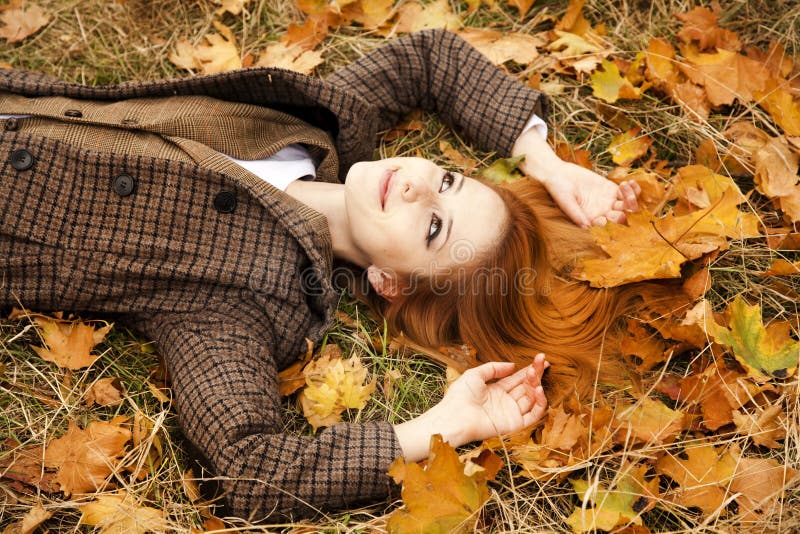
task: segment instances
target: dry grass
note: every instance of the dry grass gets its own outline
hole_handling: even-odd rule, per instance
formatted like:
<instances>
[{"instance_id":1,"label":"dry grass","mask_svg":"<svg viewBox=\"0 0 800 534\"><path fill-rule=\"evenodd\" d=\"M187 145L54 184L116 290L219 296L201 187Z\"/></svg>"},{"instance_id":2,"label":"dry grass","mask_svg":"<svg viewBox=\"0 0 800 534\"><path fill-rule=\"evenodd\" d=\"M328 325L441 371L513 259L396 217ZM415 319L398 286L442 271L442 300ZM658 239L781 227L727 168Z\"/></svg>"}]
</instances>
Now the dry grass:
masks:
<instances>
[{"instance_id":1,"label":"dry grass","mask_svg":"<svg viewBox=\"0 0 800 534\"><path fill-rule=\"evenodd\" d=\"M28 445L41 444L65 431L70 418L82 424L120 414L143 417L153 424L162 447L162 459L152 474L140 480L127 471L110 476L108 488L123 487L141 497L145 503L167 511L173 531L188 532L202 527L201 508L189 501L183 476L190 462L173 412L151 394L147 379L158 361L149 343L118 327L100 348L103 357L89 370L67 374L38 359L29 347L42 342L27 320L0 321L0 437ZM65 79L92 85L184 75L166 59L178 38L200 39L212 26L213 6L206 0L156 2L144 0L36 0L55 17L46 29L16 46L0 45L0 59L16 67L43 71ZM404 375L389 400L380 389L364 412L350 415L354 421L376 419L401 422L425 410L439 398L445 381L443 370L423 358L399 354L386 348L382 326L359 314L364 311L350 302L342 306L360 325L336 324L326 339L363 356L377 377L394 368ZM537 481L515 476L514 465L509 462L495 484L478 529L488 532L570 532L564 521L577 503L573 489L554 473L552 481ZM649 94L641 102L623 101L610 107L654 137L660 158L679 163L691 162L697 144L708 137L723 149L726 143L720 133L729 123L744 118L774 131L768 116L753 107L737 107L706 122L694 122L676 106ZM797 321L797 302L753 276L778 256L759 240L735 243L711 264L713 284L709 297L719 310L736 294L747 293L761 302L767 316ZM680 25L672 14L689 10L698 3L690 1L588 0L585 11L593 23L605 22L617 56L630 59L654 36L674 36ZM601 170L612 167L605 147L618 131L605 120L585 81L563 77L561 95L554 95L550 122L553 137L591 151ZM742 1L726 3L725 24L747 43L764 47L770 39L779 39L791 54L800 55L800 5L789 1ZM800 493L796 489L784 499L781 511L749 526L733 525L732 520L718 519L704 523L694 511L665 505L643 515L644 523L657 532L800 532ZM278 36L301 15L290 0L252 0L247 15L222 18L235 31L244 56ZM80 531L78 504L90 500L90 496L68 500L49 494L24 495L0 480L0 529L19 518L37 501L55 514L45 525L48 532ZM434 117L425 116L423 129L381 146L375 156L419 154L442 161L438 142L444 139L478 161L489 161L493 155L475 152ZM391 503L378 503L365 509L327 515L308 524L253 526L233 519L229 525L240 530L354 532L374 530ZM383 40L354 28L339 28L321 45L327 62L318 71L321 75L378 46ZM586 480L612 480L625 459L652 457L663 451L659 445L601 454L575 473ZM797 383L789 384L786 409L790 416L784 448L769 453L787 466L800 468L800 404ZM467 24L533 33L549 27L532 18L519 21L515 11L501 5L496 11L483 8L465 18ZM85 386L102 377L120 377L128 390L125 403L115 408L87 408L80 397ZM310 429L291 400L285 401L287 431L310 434ZM145 466L155 444L152 439L131 450L125 464ZM567 2L539 1L534 8L561 15ZM747 435L720 436L717 443L746 445ZM687 360L672 362L672 370L686 369ZM787 278L782 281L800 292L800 282ZM455 7L466 14L466 4ZM690 435L680 445L692 444Z\"/></svg>"}]
</instances>

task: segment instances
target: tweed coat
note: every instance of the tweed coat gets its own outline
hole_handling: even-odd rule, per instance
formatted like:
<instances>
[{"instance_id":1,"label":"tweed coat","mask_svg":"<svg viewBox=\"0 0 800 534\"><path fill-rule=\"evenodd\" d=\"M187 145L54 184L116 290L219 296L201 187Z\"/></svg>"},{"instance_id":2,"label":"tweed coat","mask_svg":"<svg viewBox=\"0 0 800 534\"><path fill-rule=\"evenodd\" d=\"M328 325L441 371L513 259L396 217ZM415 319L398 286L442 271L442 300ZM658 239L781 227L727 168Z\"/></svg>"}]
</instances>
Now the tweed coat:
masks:
<instances>
[{"instance_id":1,"label":"tweed coat","mask_svg":"<svg viewBox=\"0 0 800 534\"><path fill-rule=\"evenodd\" d=\"M223 476L227 502L233 514L258 521L276 513L297 516L386 496L391 483L386 474L389 463L402 454L394 431L386 421L334 425L311 439L284 433L276 374L305 349L305 337L317 342L332 322L338 296L331 283L333 261L329 230L324 216L236 166L195 140L181 137L168 138L190 158L104 149L102 142L89 148L62 135L26 134L25 119L7 119L0 134L0 306L116 313L155 341L168 361L177 411L185 434L209 460L216 475ZM140 132L147 117L113 115L81 116L80 105L179 95L197 95L284 111L327 133L338 160L319 179L342 180L353 162L371 158L379 131L391 126L414 107L433 111L479 147L507 154L531 113L545 117L545 97L510 78L456 35L435 29L399 38L322 80L279 69L250 69L211 76L97 87L68 83L37 73L0 69L0 93L30 97L30 107L14 111L36 114L36 97L64 97L65 121L90 128L93 118L118 131Z\"/></svg>"}]
</instances>

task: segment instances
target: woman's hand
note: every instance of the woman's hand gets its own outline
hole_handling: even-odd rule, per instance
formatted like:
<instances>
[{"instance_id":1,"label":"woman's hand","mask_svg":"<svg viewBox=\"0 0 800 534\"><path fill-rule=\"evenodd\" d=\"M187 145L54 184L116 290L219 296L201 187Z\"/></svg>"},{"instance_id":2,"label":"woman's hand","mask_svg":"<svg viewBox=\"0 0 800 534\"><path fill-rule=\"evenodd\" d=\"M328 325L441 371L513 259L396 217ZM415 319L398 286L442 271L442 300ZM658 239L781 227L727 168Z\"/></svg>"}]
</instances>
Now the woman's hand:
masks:
<instances>
[{"instance_id":1,"label":"woman's hand","mask_svg":"<svg viewBox=\"0 0 800 534\"><path fill-rule=\"evenodd\" d=\"M506 362L491 362L468 370L449 387L442 401L420 417L394 427L407 461L416 461L427 457L430 438L433 434L442 434L445 441L456 447L469 442L515 432L532 425L544 415L547 403L541 384L541 375L548 365L543 354L538 354L531 365L514 372L515 364Z\"/></svg>"},{"instance_id":2,"label":"woman's hand","mask_svg":"<svg viewBox=\"0 0 800 534\"><path fill-rule=\"evenodd\" d=\"M551 195L556 203L574 223L585 228L591 225L602 225L609 221L621 223L625 221L627 212L637 211L638 207L637 198L640 192L639 184L632 181L618 185L602 176L578 165L561 160L538 132L534 130L528 130L517 139L512 152L513 156L526 155L520 167L523 172L541 183Z\"/></svg>"},{"instance_id":3,"label":"woman's hand","mask_svg":"<svg viewBox=\"0 0 800 534\"><path fill-rule=\"evenodd\" d=\"M624 223L626 219L626 213L639 210L637 198L641 191L640 186L633 180L617 184L589 170L572 163L562 162L561 166L556 169L553 175L540 180L557 204L573 222L585 228L591 225L603 225L608 221Z\"/></svg>"}]
</instances>

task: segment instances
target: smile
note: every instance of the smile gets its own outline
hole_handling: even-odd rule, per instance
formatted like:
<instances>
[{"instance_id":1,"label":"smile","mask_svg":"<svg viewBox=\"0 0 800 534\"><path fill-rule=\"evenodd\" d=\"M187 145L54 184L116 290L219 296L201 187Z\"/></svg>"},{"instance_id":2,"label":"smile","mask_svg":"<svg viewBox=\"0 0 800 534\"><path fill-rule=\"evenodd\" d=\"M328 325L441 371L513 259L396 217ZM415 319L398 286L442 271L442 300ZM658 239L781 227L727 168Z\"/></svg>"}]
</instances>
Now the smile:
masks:
<instances>
[{"instance_id":1,"label":"smile","mask_svg":"<svg viewBox=\"0 0 800 534\"><path fill-rule=\"evenodd\" d=\"M379 198L381 205L382 211L385 207L385 203L389 193L391 186L391 179L395 172L395 169L390 169L385 171L384 175L379 184L378 190L379 194Z\"/></svg>"}]
</instances>

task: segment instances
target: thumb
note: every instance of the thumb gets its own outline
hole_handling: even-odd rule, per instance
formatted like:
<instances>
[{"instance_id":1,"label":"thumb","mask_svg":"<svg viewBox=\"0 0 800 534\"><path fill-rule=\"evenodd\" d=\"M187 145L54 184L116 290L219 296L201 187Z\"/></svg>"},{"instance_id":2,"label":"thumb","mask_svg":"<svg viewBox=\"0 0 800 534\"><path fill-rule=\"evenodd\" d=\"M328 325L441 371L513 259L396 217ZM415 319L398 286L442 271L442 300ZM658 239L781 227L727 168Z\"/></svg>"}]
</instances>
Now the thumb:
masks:
<instances>
[{"instance_id":1,"label":"thumb","mask_svg":"<svg viewBox=\"0 0 800 534\"><path fill-rule=\"evenodd\" d=\"M578 203L576 199L573 195L570 195L565 198L558 199L558 205L573 222L583 228L587 228L591 226L591 222Z\"/></svg>"}]
</instances>

